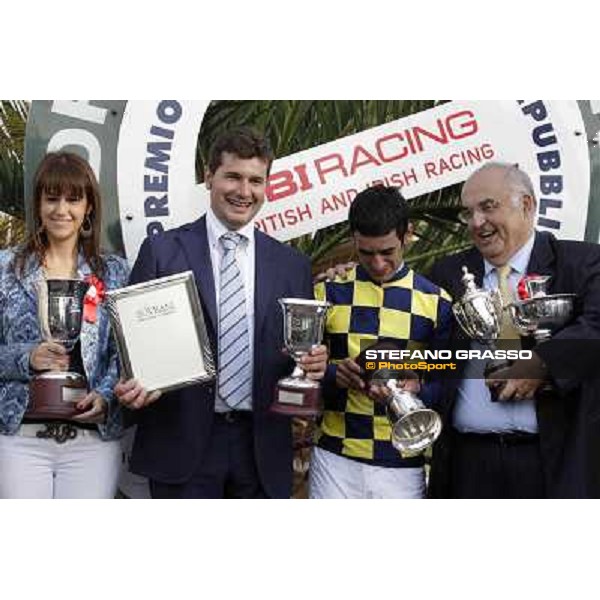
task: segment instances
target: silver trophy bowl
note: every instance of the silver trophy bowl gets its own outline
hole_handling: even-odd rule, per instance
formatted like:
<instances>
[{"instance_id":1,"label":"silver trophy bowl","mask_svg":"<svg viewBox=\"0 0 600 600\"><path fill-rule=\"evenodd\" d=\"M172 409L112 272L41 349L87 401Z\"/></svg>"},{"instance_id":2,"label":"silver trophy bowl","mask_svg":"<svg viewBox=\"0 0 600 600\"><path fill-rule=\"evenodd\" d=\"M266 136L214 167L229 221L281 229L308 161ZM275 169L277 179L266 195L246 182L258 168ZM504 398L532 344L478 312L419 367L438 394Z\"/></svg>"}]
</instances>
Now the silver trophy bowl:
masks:
<instances>
[{"instance_id":1,"label":"silver trophy bowl","mask_svg":"<svg viewBox=\"0 0 600 600\"><path fill-rule=\"evenodd\" d=\"M573 294L558 294L554 295L540 296L516 302L508 306L514 325L522 335L533 335L537 344L549 339L553 331L566 325L573 318L576 296Z\"/></svg>"},{"instance_id":2,"label":"silver trophy bowl","mask_svg":"<svg viewBox=\"0 0 600 600\"><path fill-rule=\"evenodd\" d=\"M387 369L380 369L373 374L371 381L375 383L383 384L391 391L391 395L386 406L386 411L392 429L391 438L392 445L403 454L408 456L419 454L431 446L440 435L442 428L442 422L440 416L434 411L425 407L422 401L413 393L398 387L397 374Z\"/></svg>"},{"instance_id":3,"label":"silver trophy bowl","mask_svg":"<svg viewBox=\"0 0 600 600\"><path fill-rule=\"evenodd\" d=\"M297 361L312 349L320 345L323 339L326 314L331 303L323 301L294 298L282 298L278 300L282 308L283 314L283 333L285 347L296 362L295 369L290 376L279 381L279 384L288 387L301 389L320 388L319 383L307 378Z\"/></svg>"},{"instance_id":4,"label":"silver trophy bowl","mask_svg":"<svg viewBox=\"0 0 600 600\"><path fill-rule=\"evenodd\" d=\"M50 279L39 282L38 290L38 314L42 337L48 341L52 341L62 344L68 352L72 351L80 336L82 322L84 298L89 288L89 284L81 280L75 279ZM77 380L84 379L77 373L67 372L60 375ZM51 373L39 375L53 377Z\"/></svg>"},{"instance_id":5,"label":"silver trophy bowl","mask_svg":"<svg viewBox=\"0 0 600 600\"><path fill-rule=\"evenodd\" d=\"M537 344L551 338L553 332L567 324L572 318L575 311L576 294L559 294L549 295L546 288L551 277L542 275L532 275L524 278L524 284L526 299L515 302L508 306L509 313L514 325L522 335L532 335L535 339Z\"/></svg>"}]
</instances>

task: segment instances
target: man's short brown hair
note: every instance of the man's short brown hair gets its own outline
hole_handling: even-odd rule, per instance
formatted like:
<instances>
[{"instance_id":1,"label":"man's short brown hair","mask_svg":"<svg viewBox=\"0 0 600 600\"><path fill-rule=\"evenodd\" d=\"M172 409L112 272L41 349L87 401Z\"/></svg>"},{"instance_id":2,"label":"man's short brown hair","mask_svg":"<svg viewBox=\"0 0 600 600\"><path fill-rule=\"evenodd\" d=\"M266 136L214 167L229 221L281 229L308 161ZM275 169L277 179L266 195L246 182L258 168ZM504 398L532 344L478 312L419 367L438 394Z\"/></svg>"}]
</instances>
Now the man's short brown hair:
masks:
<instances>
[{"instance_id":1,"label":"man's short brown hair","mask_svg":"<svg viewBox=\"0 0 600 600\"><path fill-rule=\"evenodd\" d=\"M240 158L244 159L259 158L267 163L267 171L269 173L274 156L268 140L256 131L248 127L240 127L225 132L218 137L212 145L209 153L208 166L210 172L214 174L222 162L222 154L225 152L233 154Z\"/></svg>"}]
</instances>

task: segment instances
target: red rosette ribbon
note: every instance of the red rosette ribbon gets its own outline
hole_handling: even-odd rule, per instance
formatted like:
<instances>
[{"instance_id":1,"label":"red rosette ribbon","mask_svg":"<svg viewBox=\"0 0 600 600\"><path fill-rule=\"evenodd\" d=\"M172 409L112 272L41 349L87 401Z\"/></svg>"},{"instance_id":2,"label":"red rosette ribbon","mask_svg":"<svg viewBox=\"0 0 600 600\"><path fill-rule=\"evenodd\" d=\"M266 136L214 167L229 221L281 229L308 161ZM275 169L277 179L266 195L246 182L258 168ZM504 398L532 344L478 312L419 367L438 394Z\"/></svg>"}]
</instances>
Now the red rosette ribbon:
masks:
<instances>
[{"instance_id":1,"label":"red rosette ribbon","mask_svg":"<svg viewBox=\"0 0 600 600\"><path fill-rule=\"evenodd\" d=\"M521 277L518 283L517 288L517 295L520 300L524 300L528 299L529 295L529 291L526 284L526 280L527 276Z\"/></svg>"},{"instance_id":2,"label":"red rosette ribbon","mask_svg":"<svg viewBox=\"0 0 600 600\"><path fill-rule=\"evenodd\" d=\"M517 287L517 295L520 300L527 300L532 297L531 290L529 283L532 281L539 280L542 276L535 274L531 274L525 275L519 280Z\"/></svg>"},{"instance_id":3,"label":"red rosette ribbon","mask_svg":"<svg viewBox=\"0 0 600 600\"><path fill-rule=\"evenodd\" d=\"M86 322L95 323L97 318L97 306L104 300L106 291L104 282L94 275L90 275L85 278L85 280L90 286L84 298L84 318Z\"/></svg>"}]
</instances>

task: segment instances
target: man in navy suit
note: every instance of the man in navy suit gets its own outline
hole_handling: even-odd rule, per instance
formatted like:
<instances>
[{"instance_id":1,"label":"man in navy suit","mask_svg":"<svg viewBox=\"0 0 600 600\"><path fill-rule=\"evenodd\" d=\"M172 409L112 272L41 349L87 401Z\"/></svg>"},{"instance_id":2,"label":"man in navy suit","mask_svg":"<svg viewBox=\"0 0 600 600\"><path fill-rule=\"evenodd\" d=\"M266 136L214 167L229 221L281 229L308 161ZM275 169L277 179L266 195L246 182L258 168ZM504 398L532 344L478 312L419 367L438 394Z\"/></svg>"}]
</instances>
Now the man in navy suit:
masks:
<instances>
[{"instance_id":1,"label":"man in navy suit","mask_svg":"<svg viewBox=\"0 0 600 600\"><path fill-rule=\"evenodd\" d=\"M249 129L242 128L222 135L212 147L205 179L210 193L210 206L206 215L195 222L146 239L142 245L131 276L131 284L190 270L194 272L213 353L217 357L218 377L214 384L193 386L163 394L148 394L135 379L120 383L114 389L122 404L136 412L137 427L131 462L131 471L149 478L151 494L156 498L288 498L292 490L292 438L290 418L269 412L277 380L291 372L293 361L282 353L283 339L281 310L277 301L281 297L313 298L310 262L304 255L256 230L252 221L264 202L267 179L273 156L266 140ZM303 367L312 379L322 379L327 361L326 347L320 346L303 359Z\"/></svg>"},{"instance_id":2,"label":"man in navy suit","mask_svg":"<svg viewBox=\"0 0 600 600\"><path fill-rule=\"evenodd\" d=\"M446 401L441 408L446 425L434 449L429 492L434 497L479 498L600 497L600 382L597 365L600 336L600 247L596 244L558 240L549 233L536 231L534 227L537 203L532 183L527 175L515 165L491 162L483 166L466 181L462 191L462 213L475 247L464 252L444 258L434 265L430 278L458 300L465 291L461 281L463 265L475 276L477 285L486 289L514 289L523 276L535 274L550 276L548 294L570 293L578 297L578 309L571 322L533 349L533 360L519 361L486 383L473 362L460 365L462 377L446 380ZM508 322L501 332L503 339L519 338ZM457 327L454 339L457 345L469 342ZM498 387L497 401L493 401L488 386ZM544 387L550 381L554 389L549 392Z\"/></svg>"}]
</instances>

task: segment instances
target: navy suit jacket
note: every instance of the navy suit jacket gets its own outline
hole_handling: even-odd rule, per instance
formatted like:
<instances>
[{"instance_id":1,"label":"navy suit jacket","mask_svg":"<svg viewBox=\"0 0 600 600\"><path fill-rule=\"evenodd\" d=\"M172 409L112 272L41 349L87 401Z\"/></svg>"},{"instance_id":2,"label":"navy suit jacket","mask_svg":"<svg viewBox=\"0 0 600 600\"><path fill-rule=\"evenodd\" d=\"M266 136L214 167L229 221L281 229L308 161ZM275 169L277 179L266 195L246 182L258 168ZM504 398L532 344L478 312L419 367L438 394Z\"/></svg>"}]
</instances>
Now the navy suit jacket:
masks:
<instances>
[{"instance_id":1,"label":"navy suit jacket","mask_svg":"<svg viewBox=\"0 0 600 600\"><path fill-rule=\"evenodd\" d=\"M533 274L550 275L549 294L572 293L577 295L579 305L576 318L547 341L536 347L536 351L546 363L556 388L556 393L536 395L536 410L547 493L549 497L569 498L578 497L600 497L600 372L598 365L600 342L600 246L584 242L560 241L547 232L537 232L527 272ZM483 258L477 249L472 249L440 260L434 265L430 278L456 299L462 297L461 269L464 264L475 276L477 285L482 286L484 270ZM449 474L452 451L452 440L447 425L434 449L429 492L431 497L447 497L451 494ZM446 425L451 424L453 407L460 378L446 379L445 400L440 408ZM465 336L457 325L454 337L455 345L464 345ZM524 339L524 347L531 347L531 340Z\"/></svg>"},{"instance_id":2,"label":"navy suit jacket","mask_svg":"<svg viewBox=\"0 0 600 600\"><path fill-rule=\"evenodd\" d=\"M272 401L277 380L291 372L294 363L280 351L283 347L282 312L277 300L283 297L313 298L310 262L305 255L255 230L255 299L253 396L254 444L255 459L263 487L268 496L278 498L290 497L292 489L292 438L290 418L270 413L268 409ZM201 461L211 434L216 386L214 382L210 384L195 385L165 394L153 404L139 411L135 416L137 427L131 461L131 471L157 481L168 483L182 483L190 478L197 464ZM190 270L194 273L213 353L217 358L217 312L214 280L207 235L205 217L174 230L148 237L143 243L131 275L132 284ZM148 340L156 345L157 360L169 360L161 356L160 340Z\"/></svg>"}]
</instances>

